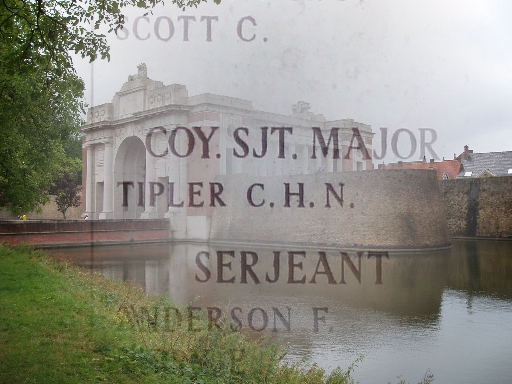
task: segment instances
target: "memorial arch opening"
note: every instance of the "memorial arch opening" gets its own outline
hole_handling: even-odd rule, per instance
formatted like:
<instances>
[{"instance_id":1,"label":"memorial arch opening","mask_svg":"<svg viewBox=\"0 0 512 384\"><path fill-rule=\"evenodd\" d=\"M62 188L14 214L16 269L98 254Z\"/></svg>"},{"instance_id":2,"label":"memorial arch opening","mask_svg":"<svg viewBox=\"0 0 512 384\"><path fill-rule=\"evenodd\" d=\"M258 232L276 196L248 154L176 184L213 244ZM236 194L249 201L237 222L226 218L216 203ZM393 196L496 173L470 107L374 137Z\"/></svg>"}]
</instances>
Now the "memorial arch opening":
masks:
<instances>
[{"instance_id":1,"label":"memorial arch opening","mask_svg":"<svg viewBox=\"0 0 512 384\"><path fill-rule=\"evenodd\" d=\"M116 154L114 172L114 186L115 190L114 199L114 218L119 219L138 219L144 211L144 189L146 169L146 161L145 146L140 138L134 136L126 138L121 144Z\"/></svg>"}]
</instances>

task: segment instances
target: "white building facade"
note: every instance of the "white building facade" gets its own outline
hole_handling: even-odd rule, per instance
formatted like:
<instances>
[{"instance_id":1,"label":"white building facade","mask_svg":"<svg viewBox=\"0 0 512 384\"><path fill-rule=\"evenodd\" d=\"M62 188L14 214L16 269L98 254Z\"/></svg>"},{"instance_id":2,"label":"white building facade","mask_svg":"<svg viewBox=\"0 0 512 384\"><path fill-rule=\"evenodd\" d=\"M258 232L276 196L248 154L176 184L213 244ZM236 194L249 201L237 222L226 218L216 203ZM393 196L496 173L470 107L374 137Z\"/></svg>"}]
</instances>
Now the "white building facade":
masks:
<instances>
[{"instance_id":1,"label":"white building facade","mask_svg":"<svg viewBox=\"0 0 512 384\"><path fill-rule=\"evenodd\" d=\"M372 131L370 126L348 119L328 121L322 116L309 112L309 103L299 102L293 106L293 113L289 116L254 110L251 102L226 96L203 94L189 97L185 85L172 84L168 86L148 78L145 64L140 64L137 75L131 75L110 103L88 108L87 122L82 128L83 137L86 214L92 219L131 219L170 218L174 239L208 239L210 219L213 211L212 196L219 192L214 177L218 175L243 173L261 176L305 174L323 172L342 172L372 169Z\"/></svg>"}]
</instances>

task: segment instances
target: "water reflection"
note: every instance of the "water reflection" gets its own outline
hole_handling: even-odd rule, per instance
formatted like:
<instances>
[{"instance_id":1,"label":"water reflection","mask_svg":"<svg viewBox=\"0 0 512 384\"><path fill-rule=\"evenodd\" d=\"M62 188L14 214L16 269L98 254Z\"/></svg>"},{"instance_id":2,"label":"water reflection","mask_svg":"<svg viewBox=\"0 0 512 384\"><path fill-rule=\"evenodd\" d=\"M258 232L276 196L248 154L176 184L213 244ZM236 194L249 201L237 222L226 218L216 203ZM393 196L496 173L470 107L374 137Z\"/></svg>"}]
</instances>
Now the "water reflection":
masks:
<instances>
[{"instance_id":1,"label":"water reflection","mask_svg":"<svg viewBox=\"0 0 512 384\"><path fill-rule=\"evenodd\" d=\"M447 285L453 289L467 292L469 296L478 295L483 295L506 299L512 299L512 242L508 241L484 241L469 240L454 242L451 254L449 279Z\"/></svg>"},{"instance_id":2,"label":"water reflection","mask_svg":"<svg viewBox=\"0 0 512 384\"><path fill-rule=\"evenodd\" d=\"M509 382L512 377L508 362L512 357L508 344L512 339L512 242L498 241L454 241L451 249L433 252L399 253L394 252L380 253L335 250L243 247L230 245L172 244L97 247L58 250L85 268L98 268L108 278L133 280L145 287L147 294L168 294L176 303L209 309L214 319L222 312L234 326L257 331L265 330L289 347L289 359L309 358L325 367L347 366L360 355L366 356L355 378L364 382L396 381L393 374L412 382L418 380L427 368L432 368L438 382L468 383L479 377L484 381L489 381L481 362L491 355L496 379L491 382ZM465 347L464 353L454 353L454 346ZM450 366L464 369L465 373L451 371Z\"/></svg>"}]
</instances>

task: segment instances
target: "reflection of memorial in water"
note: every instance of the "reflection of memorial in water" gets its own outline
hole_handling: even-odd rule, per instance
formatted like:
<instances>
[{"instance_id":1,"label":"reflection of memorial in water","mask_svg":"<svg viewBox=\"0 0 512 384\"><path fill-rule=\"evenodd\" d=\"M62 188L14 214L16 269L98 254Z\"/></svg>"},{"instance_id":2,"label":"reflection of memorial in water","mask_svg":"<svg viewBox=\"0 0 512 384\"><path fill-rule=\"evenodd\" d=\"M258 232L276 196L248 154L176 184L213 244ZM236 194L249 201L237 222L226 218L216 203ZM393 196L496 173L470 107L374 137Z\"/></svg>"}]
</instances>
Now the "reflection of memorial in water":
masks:
<instances>
[{"instance_id":1,"label":"reflection of memorial in water","mask_svg":"<svg viewBox=\"0 0 512 384\"><path fill-rule=\"evenodd\" d=\"M289 348L288 358L294 360L306 357L326 368L338 366L346 367L361 355L365 355L363 372L370 372L375 368L379 375L385 369L384 362L402 362L390 372L414 374L410 382L430 366L435 374L452 366L465 367L466 376L488 374L477 369L479 361L507 359L507 345L499 340L509 340L512 293L512 242L456 240L451 249L433 252L401 253L389 251L387 257L381 256L380 273L376 256L368 257L369 251L346 251L324 248L268 248L182 243L154 245L114 246L57 250L79 264L101 270L105 276L120 279L131 279L142 285L148 294L168 294L177 304L202 308L211 315L213 325L220 311L236 329L239 325L257 335L270 335ZM462 356L452 351L460 346L466 353ZM508 365L504 363L498 369L502 374Z\"/></svg>"},{"instance_id":2,"label":"reflection of memorial in water","mask_svg":"<svg viewBox=\"0 0 512 384\"><path fill-rule=\"evenodd\" d=\"M446 251L410 255L387 252L328 250L307 249L303 250L293 249L235 248L231 246L220 247L216 246L203 251L198 255L187 255L190 293L202 296L202 302L223 305L247 305L251 299L254 305L271 304L273 299L277 303L297 303L297 311L301 306L309 308L331 306L332 308L344 306L382 311L390 314L413 316L437 313L446 279Z\"/></svg>"},{"instance_id":3,"label":"reflection of memorial in water","mask_svg":"<svg viewBox=\"0 0 512 384\"><path fill-rule=\"evenodd\" d=\"M250 330L264 329L290 347L290 356L305 356L323 354L354 353L385 345L389 339L402 339L404 345L430 338L430 333L435 331L440 312L442 296L448 274L447 261L449 250L435 252L411 254L388 253L389 258L384 256L379 259L367 251L343 251L339 250L240 248L229 246L203 247L199 256L197 252L187 255L189 298L202 297L193 304L203 308L219 308L232 324L238 325L241 321L244 328ZM431 332L418 332L418 329L431 329ZM247 270L248 263L252 273ZM233 281L228 283L218 281Z\"/></svg>"},{"instance_id":4,"label":"reflection of memorial in water","mask_svg":"<svg viewBox=\"0 0 512 384\"><path fill-rule=\"evenodd\" d=\"M210 246L202 244L180 243L144 245L76 248L71 251L74 261L84 266L101 268L103 274L110 278L135 281L145 287L146 292L154 294L168 293L177 303L185 305L198 298L201 305L225 307L232 306L246 307L251 302L254 308L267 304L285 304L282 308L297 303L296 311L302 307L325 307L327 303L333 307L346 306L382 311L392 315L418 316L438 313L442 291L448 280L448 266L450 250L409 254L377 251L347 251L331 249L261 248L256 247Z\"/></svg>"},{"instance_id":5,"label":"reflection of memorial in water","mask_svg":"<svg viewBox=\"0 0 512 384\"><path fill-rule=\"evenodd\" d=\"M364 308L381 311L394 315L413 317L438 313L440 299L444 287L475 294L512 300L512 259L503 256L512 254L512 243L505 241L481 241L465 240L454 242L451 250L408 253L388 252L388 257L381 256L381 284L376 284L378 275L378 257L372 256L368 259L368 251L348 251L328 249L289 249L227 246L212 246L188 243L120 246L86 247L62 249L55 252L87 268L99 268L106 277L122 280L132 280L144 286L147 293L158 294L168 293L176 302L186 305L199 296L205 305L234 303L233 299L238 299L243 303L248 303L251 296L258 303L262 303L266 297L283 298L285 304L296 298L313 305L327 299L356 308ZM224 264L222 268L222 280L235 280L229 283L218 282L219 258ZM334 281L329 282L329 274L318 253L325 253L325 259ZM245 252L245 284L242 280L242 252ZM279 252L279 275L276 280L276 256ZM290 275L290 256L293 252L293 276ZM207 268L211 275L208 279L202 269ZM252 271L260 283L255 282Z\"/></svg>"}]
</instances>

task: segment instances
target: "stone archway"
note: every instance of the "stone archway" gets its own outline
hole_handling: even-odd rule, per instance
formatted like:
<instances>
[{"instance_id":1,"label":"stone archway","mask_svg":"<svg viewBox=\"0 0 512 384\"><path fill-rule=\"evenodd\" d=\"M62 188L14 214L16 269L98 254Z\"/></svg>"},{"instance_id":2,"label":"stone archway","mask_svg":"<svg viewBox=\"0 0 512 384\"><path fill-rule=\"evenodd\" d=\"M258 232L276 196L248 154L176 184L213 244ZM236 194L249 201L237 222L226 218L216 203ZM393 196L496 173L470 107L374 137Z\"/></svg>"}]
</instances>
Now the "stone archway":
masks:
<instances>
[{"instance_id":1,"label":"stone archway","mask_svg":"<svg viewBox=\"0 0 512 384\"><path fill-rule=\"evenodd\" d=\"M119 219L139 219L144 209L143 187L145 182L146 164L146 160L145 147L141 139L135 136L131 136L123 140L116 154L114 169L114 218Z\"/></svg>"}]
</instances>

